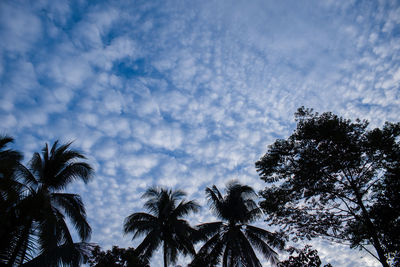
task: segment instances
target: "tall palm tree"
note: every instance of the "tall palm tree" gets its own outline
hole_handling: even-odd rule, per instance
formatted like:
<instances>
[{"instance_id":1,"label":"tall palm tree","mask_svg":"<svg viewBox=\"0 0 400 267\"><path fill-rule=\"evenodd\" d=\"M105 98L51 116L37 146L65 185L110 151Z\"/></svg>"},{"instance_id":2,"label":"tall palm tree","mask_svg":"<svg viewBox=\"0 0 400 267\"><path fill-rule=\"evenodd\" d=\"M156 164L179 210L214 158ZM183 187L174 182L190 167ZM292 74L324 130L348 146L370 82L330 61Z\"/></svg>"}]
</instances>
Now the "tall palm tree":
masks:
<instances>
[{"instance_id":1,"label":"tall palm tree","mask_svg":"<svg viewBox=\"0 0 400 267\"><path fill-rule=\"evenodd\" d=\"M54 266L61 263L73 265L78 265L83 259L83 253L87 247L85 242L90 238L91 229L86 219L86 214L83 203L79 195L63 192L67 185L78 179L86 183L91 179L93 171L89 163L78 161L86 158L76 150L69 149L70 143L59 146L57 140L49 150L47 143L40 154L35 152L27 167L20 165L16 173L16 178L24 187L23 196L16 206L20 215L18 219L18 236L11 245L12 250L9 255L8 265L16 265L25 263L34 256L38 256L27 266L32 265ZM74 243L66 222L66 216L70 219L82 242Z\"/></svg>"},{"instance_id":2,"label":"tall palm tree","mask_svg":"<svg viewBox=\"0 0 400 267\"><path fill-rule=\"evenodd\" d=\"M262 255L274 265L278 262L277 254L271 247L283 248L284 244L277 234L265 230L251 225L249 225L262 215L262 212L254 200L256 194L250 186L242 185L237 182L232 182L227 185L226 195L224 197L215 185L211 188L206 188L206 193L211 207L215 214L222 221L201 224L197 227L202 238L205 242L199 251L197 256L191 266L198 266L206 263L210 266L214 266L222 261L222 267L246 266L251 267L261 267L262 265L257 257L253 247L257 249Z\"/></svg>"},{"instance_id":3,"label":"tall palm tree","mask_svg":"<svg viewBox=\"0 0 400 267\"><path fill-rule=\"evenodd\" d=\"M148 260L159 247L162 243L163 247L163 254L164 266L166 267L171 263L175 263L179 251L185 255L194 255L195 253L191 237L195 231L183 217L192 212L197 212L200 206L194 201L189 201L181 200L186 194L179 190L173 191L169 189L151 187L143 194L142 198L147 199L144 206L150 213L139 212L132 214L125 219L124 226L124 233L133 233L133 239L145 234L146 236L136 250L141 256Z\"/></svg>"}]
</instances>

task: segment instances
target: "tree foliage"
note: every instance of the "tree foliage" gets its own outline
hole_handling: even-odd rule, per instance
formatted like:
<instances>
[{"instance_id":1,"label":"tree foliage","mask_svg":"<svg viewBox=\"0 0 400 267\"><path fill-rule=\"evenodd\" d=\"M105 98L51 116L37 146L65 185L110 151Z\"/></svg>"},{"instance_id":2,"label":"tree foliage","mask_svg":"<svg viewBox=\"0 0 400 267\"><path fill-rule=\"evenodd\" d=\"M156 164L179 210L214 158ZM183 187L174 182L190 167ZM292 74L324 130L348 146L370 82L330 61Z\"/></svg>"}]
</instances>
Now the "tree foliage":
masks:
<instances>
[{"instance_id":1,"label":"tree foliage","mask_svg":"<svg viewBox=\"0 0 400 267\"><path fill-rule=\"evenodd\" d=\"M19 166L19 162L22 158L22 154L20 152L7 148L13 142L13 138L6 136L0 136L0 263L4 263L9 253L10 244L16 239L16 235L19 231L15 227L18 220L18 211L14 208L16 203L21 199L21 186L19 183L15 182L13 178L15 169Z\"/></svg>"},{"instance_id":2,"label":"tree foliage","mask_svg":"<svg viewBox=\"0 0 400 267\"><path fill-rule=\"evenodd\" d=\"M67 185L76 180L89 181L92 176L92 168L86 163L78 160L86 159L83 155L75 150L69 148L70 144L59 145L57 141L50 149L46 143L41 154L35 152L27 167L18 162L11 166L1 157L1 166L9 165L7 175L0 176L2 231L0 252L1 262L13 266L21 265L28 266L55 266L61 264L76 266L83 262L89 251L91 245L85 242L90 238L91 229L86 219L86 214L83 203L79 195L63 192ZM66 222L66 218L70 219L82 242L75 243Z\"/></svg>"},{"instance_id":3,"label":"tree foliage","mask_svg":"<svg viewBox=\"0 0 400 267\"><path fill-rule=\"evenodd\" d=\"M113 246L111 250L104 251L103 252L99 246L95 246L92 251L91 255L87 263L92 267L120 267L118 266L125 267L143 267L148 266L146 262L139 258L138 254L134 248L120 248L117 246Z\"/></svg>"},{"instance_id":4,"label":"tree foliage","mask_svg":"<svg viewBox=\"0 0 400 267\"><path fill-rule=\"evenodd\" d=\"M354 247L366 248L367 245L372 245L378 254L377 258L383 266L389 266L387 258L390 255L395 258L399 256L399 193L400 147L399 142L400 124L387 123L380 129L368 129L368 122L357 120L353 122L328 112L321 114L315 113L310 109L300 108L296 114L297 127L293 134L285 140L278 139L269 147L267 153L255 164L260 176L268 185L261 194L263 199L260 205L266 213L267 221L271 224L282 226L293 238L306 238L323 237L339 242L347 243Z\"/></svg>"},{"instance_id":5,"label":"tree foliage","mask_svg":"<svg viewBox=\"0 0 400 267\"><path fill-rule=\"evenodd\" d=\"M147 199L145 206L149 213L140 212L132 214L125 219L124 228L124 232L133 234L133 239L145 234L145 237L141 243L136 249L140 256L148 261L162 243L164 266L175 263L179 252L185 255L194 255L195 251L193 245L193 235L195 231L184 218L186 216L192 212L198 211L199 205L194 201L181 200L186 194L179 190L173 191L169 189L159 188L149 188L144 194L142 198Z\"/></svg>"},{"instance_id":6,"label":"tree foliage","mask_svg":"<svg viewBox=\"0 0 400 267\"><path fill-rule=\"evenodd\" d=\"M262 212L254 200L257 195L250 186L242 185L236 182L228 183L226 196L222 195L216 186L206 189L206 193L211 207L215 214L222 221L201 224L197 227L200 238L205 242L190 266L214 266L221 262L223 267L230 266L262 266L254 250L255 247L263 256L273 264L278 263L277 254L271 247L283 248L284 244L279 235L251 225L249 224L261 217Z\"/></svg>"},{"instance_id":7,"label":"tree foliage","mask_svg":"<svg viewBox=\"0 0 400 267\"><path fill-rule=\"evenodd\" d=\"M307 245L302 249L301 250L293 248L288 249L289 253L292 254L295 252L297 253L297 256L295 256L291 255L287 260L279 262L277 267L320 267L322 263L318 254L317 250L311 248L311 246ZM332 267L332 265L331 264L327 264L323 266L326 267Z\"/></svg>"}]
</instances>

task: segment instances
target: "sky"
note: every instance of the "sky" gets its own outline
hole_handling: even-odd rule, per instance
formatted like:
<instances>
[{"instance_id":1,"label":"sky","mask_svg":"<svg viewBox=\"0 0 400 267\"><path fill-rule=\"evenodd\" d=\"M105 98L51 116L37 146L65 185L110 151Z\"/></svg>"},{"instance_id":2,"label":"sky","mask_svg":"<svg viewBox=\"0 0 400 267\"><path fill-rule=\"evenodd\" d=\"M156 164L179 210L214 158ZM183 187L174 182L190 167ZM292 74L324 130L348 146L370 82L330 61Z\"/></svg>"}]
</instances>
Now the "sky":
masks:
<instances>
[{"instance_id":1,"label":"sky","mask_svg":"<svg viewBox=\"0 0 400 267\"><path fill-rule=\"evenodd\" d=\"M24 153L26 162L47 143L73 141L72 147L83 152L97 172L89 185L78 182L68 187L67 191L82 195L93 232L91 240L104 248L136 246L140 240L132 242L131 237L122 235L123 220L132 213L143 210L140 196L148 186L160 186L186 190L188 199L196 199L203 207L199 213L188 218L194 225L215 220L207 207L204 189L215 184L222 190L233 178L260 191L265 185L256 172L254 164L277 138L287 138L295 128L294 113L301 105L321 112L330 111L350 119L368 119L373 127L381 127L385 121L400 122L400 1L313 0L301 1L238 0L146 1L56 1L52 0L24 1L1 0L0 7L0 133L15 137L15 147ZM316 241L314 245L323 260L337 266L380 266L370 255L338 245ZM152 265L161 267L160 251L152 260ZM181 265L188 262L180 258Z\"/></svg>"}]
</instances>

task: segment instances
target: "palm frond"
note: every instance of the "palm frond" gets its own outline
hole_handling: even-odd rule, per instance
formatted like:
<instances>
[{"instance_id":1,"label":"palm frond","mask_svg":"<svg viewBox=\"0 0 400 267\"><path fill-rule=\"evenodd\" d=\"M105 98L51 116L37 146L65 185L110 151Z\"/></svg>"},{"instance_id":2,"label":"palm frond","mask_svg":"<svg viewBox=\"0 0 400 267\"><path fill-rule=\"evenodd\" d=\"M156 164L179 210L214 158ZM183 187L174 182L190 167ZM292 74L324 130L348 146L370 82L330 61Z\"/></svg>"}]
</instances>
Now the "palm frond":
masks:
<instances>
[{"instance_id":1,"label":"palm frond","mask_svg":"<svg viewBox=\"0 0 400 267\"><path fill-rule=\"evenodd\" d=\"M6 135L1 135L0 138L0 150L4 148L10 143L14 142L14 138L11 137Z\"/></svg>"},{"instance_id":2,"label":"palm frond","mask_svg":"<svg viewBox=\"0 0 400 267\"><path fill-rule=\"evenodd\" d=\"M170 196L171 200L177 200L181 199L186 196L186 193L185 192L181 190L177 190L171 191L169 189L168 193Z\"/></svg>"},{"instance_id":3,"label":"palm frond","mask_svg":"<svg viewBox=\"0 0 400 267\"><path fill-rule=\"evenodd\" d=\"M129 233L133 233L133 239L134 239L142 235L147 234L153 231L159 227L158 219L154 216L150 214L144 213L134 213L129 216L125 219L124 226L124 232L125 234Z\"/></svg>"},{"instance_id":4,"label":"palm frond","mask_svg":"<svg viewBox=\"0 0 400 267\"><path fill-rule=\"evenodd\" d=\"M284 249L285 243L285 242L281 235L277 233L273 233L268 231L264 229L249 225L246 225L246 232L250 232L265 241L272 246L277 248L280 250Z\"/></svg>"},{"instance_id":5,"label":"palm frond","mask_svg":"<svg viewBox=\"0 0 400 267\"><path fill-rule=\"evenodd\" d=\"M41 218L39 218L38 228L38 243L40 246L40 251L44 252L52 248L56 247L65 242L69 243L73 243L72 238L67 225L65 221L65 218L61 211L54 207L50 206L43 210Z\"/></svg>"},{"instance_id":6,"label":"palm frond","mask_svg":"<svg viewBox=\"0 0 400 267\"><path fill-rule=\"evenodd\" d=\"M173 236L172 234L168 234L163 237L163 250L167 251L166 252L166 259L167 265L170 265L175 263L177 258L178 252L178 250L181 246Z\"/></svg>"},{"instance_id":7,"label":"palm frond","mask_svg":"<svg viewBox=\"0 0 400 267\"><path fill-rule=\"evenodd\" d=\"M90 238L91 232L91 228L87 221L86 216L84 205L79 195L74 194L62 193L53 193L51 196L52 201L54 201L56 205L63 209L66 215L70 218L82 241L86 241Z\"/></svg>"},{"instance_id":8,"label":"palm frond","mask_svg":"<svg viewBox=\"0 0 400 267\"><path fill-rule=\"evenodd\" d=\"M15 178L22 181L22 184L27 185L27 186L36 188L38 186L38 182L36 178L32 172L26 167L23 164L19 163L18 163L16 167L14 175L15 175Z\"/></svg>"},{"instance_id":9,"label":"palm frond","mask_svg":"<svg viewBox=\"0 0 400 267\"><path fill-rule=\"evenodd\" d=\"M226 244L224 239L222 238L221 237L219 233L217 233L206 242L203 245L200 249L197 255L201 260L201 258L205 260L211 265L208 266L214 266L219 264L222 253Z\"/></svg>"},{"instance_id":10,"label":"palm frond","mask_svg":"<svg viewBox=\"0 0 400 267\"><path fill-rule=\"evenodd\" d=\"M157 187L151 187L149 188L148 188L142 196L142 198L158 198L158 197L160 193L160 189Z\"/></svg>"},{"instance_id":11,"label":"palm frond","mask_svg":"<svg viewBox=\"0 0 400 267\"><path fill-rule=\"evenodd\" d=\"M262 210L259 207L255 206L255 207L251 209L247 209L250 210L245 215L244 222L249 223L247 222L252 222L261 217L263 213L262 214Z\"/></svg>"},{"instance_id":12,"label":"palm frond","mask_svg":"<svg viewBox=\"0 0 400 267\"><path fill-rule=\"evenodd\" d=\"M171 217L175 218L179 218L184 216L187 215L192 212L196 212L200 209L200 205L198 204L194 201L181 201L179 205L174 209L171 215Z\"/></svg>"},{"instance_id":13,"label":"palm frond","mask_svg":"<svg viewBox=\"0 0 400 267\"><path fill-rule=\"evenodd\" d=\"M59 190L63 189L70 183L74 180L78 180L79 179L86 183L91 179L93 174L93 170L89 164L84 162L75 162L77 163L73 163L66 165L53 179L52 177L51 183L49 180L49 186L55 190Z\"/></svg>"},{"instance_id":14,"label":"palm frond","mask_svg":"<svg viewBox=\"0 0 400 267\"><path fill-rule=\"evenodd\" d=\"M54 154L54 157L59 159L60 162L65 162L63 163L72 162L78 159L86 159L86 157L80 152L76 150L70 149L57 149L56 154ZM67 143L67 148L73 143Z\"/></svg>"},{"instance_id":15,"label":"palm frond","mask_svg":"<svg viewBox=\"0 0 400 267\"><path fill-rule=\"evenodd\" d=\"M196 234L195 240L204 241L208 239L209 237L214 235L217 233L222 231L223 223L221 222L210 222L212 223L207 223L201 224L196 226L197 232L197 236Z\"/></svg>"},{"instance_id":16,"label":"palm frond","mask_svg":"<svg viewBox=\"0 0 400 267\"><path fill-rule=\"evenodd\" d=\"M278 258L278 254L257 234L257 231L252 231L247 228L245 232L246 236L257 250L259 250L267 260L269 260L272 265L275 266L279 262Z\"/></svg>"},{"instance_id":17,"label":"palm frond","mask_svg":"<svg viewBox=\"0 0 400 267\"><path fill-rule=\"evenodd\" d=\"M150 232L136 249L140 256L144 258L145 260L149 260L153 254L156 249L157 251L157 249L161 243L160 232L158 231L154 231Z\"/></svg>"},{"instance_id":18,"label":"palm frond","mask_svg":"<svg viewBox=\"0 0 400 267\"><path fill-rule=\"evenodd\" d=\"M205 189L208 200L209 204L211 207L211 208L219 218L227 219L225 217L224 206L224 202L222 197L218 190L214 185L212 189L208 188Z\"/></svg>"},{"instance_id":19,"label":"palm frond","mask_svg":"<svg viewBox=\"0 0 400 267\"><path fill-rule=\"evenodd\" d=\"M64 245L54 247L42 253L38 256L30 261L22 265L24 267L47 266L58 266L62 265L71 266L80 266L90 257L91 251L94 246L95 245L83 242L79 242L81 243L63 244Z\"/></svg>"},{"instance_id":20,"label":"palm frond","mask_svg":"<svg viewBox=\"0 0 400 267\"><path fill-rule=\"evenodd\" d=\"M0 263L7 264L11 266L17 265L21 265L24 261L29 260L31 256L36 249L35 242L31 230L31 226L32 222L28 221L11 228L9 233L2 235L1 245L0 252Z\"/></svg>"},{"instance_id":21,"label":"palm frond","mask_svg":"<svg viewBox=\"0 0 400 267\"><path fill-rule=\"evenodd\" d=\"M240 259L245 266L247 266L262 267L262 266L255 253L252 246L249 241L243 233L242 231L238 231L237 240L238 245L239 243L239 251L237 251L237 254L240 255Z\"/></svg>"},{"instance_id":22,"label":"palm frond","mask_svg":"<svg viewBox=\"0 0 400 267\"><path fill-rule=\"evenodd\" d=\"M34 177L35 175L38 179L38 180L42 182L43 173L44 165L43 161L40 154L36 152L35 152L32 157L28 164L28 168L32 173Z\"/></svg>"},{"instance_id":23,"label":"palm frond","mask_svg":"<svg viewBox=\"0 0 400 267\"><path fill-rule=\"evenodd\" d=\"M14 170L15 164L19 162L23 157L21 153L17 151L10 149L5 149L9 143L13 142L13 138L11 137L2 135L1 137L0 135L0 178L3 177L7 177L11 176Z\"/></svg>"},{"instance_id":24,"label":"palm frond","mask_svg":"<svg viewBox=\"0 0 400 267\"><path fill-rule=\"evenodd\" d=\"M193 237L197 231L189 225L189 223L185 220L177 220L173 226L175 235L174 236L175 241L178 245L178 250L182 252L185 256L189 254L191 255L195 255L195 250L193 244L194 242Z\"/></svg>"}]
</instances>

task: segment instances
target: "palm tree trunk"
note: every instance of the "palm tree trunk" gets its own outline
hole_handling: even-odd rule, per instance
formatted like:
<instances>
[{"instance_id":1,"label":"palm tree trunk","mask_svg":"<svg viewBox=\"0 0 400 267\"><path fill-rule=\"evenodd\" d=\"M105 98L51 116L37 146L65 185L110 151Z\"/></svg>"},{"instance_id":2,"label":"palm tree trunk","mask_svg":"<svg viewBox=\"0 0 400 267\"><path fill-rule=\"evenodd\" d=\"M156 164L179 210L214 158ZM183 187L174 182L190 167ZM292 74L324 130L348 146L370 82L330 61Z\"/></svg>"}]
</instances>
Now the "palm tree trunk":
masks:
<instances>
[{"instance_id":1,"label":"palm tree trunk","mask_svg":"<svg viewBox=\"0 0 400 267\"><path fill-rule=\"evenodd\" d=\"M163 253L164 267L168 267L167 260L167 248L165 240L163 243Z\"/></svg>"}]
</instances>

